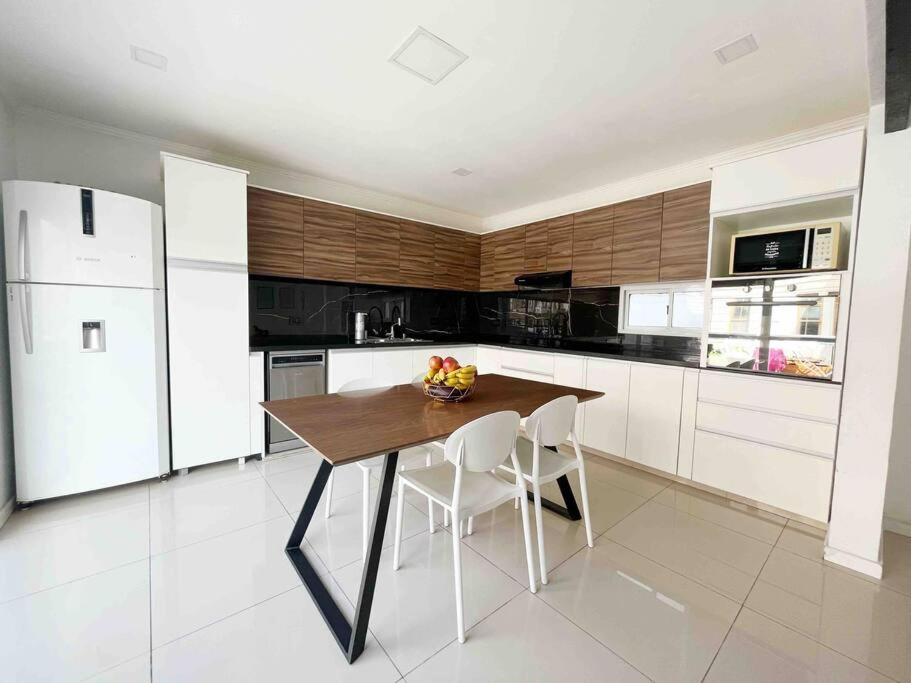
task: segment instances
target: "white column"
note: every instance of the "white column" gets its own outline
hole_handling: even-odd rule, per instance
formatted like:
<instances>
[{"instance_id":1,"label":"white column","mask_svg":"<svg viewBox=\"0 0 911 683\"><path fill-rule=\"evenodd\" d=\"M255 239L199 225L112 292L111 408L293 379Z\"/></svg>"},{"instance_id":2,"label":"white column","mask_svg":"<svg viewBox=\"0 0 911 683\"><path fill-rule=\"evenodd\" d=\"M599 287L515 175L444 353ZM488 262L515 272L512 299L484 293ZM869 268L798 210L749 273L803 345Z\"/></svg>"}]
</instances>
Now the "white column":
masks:
<instances>
[{"instance_id":1,"label":"white column","mask_svg":"<svg viewBox=\"0 0 911 683\"><path fill-rule=\"evenodd\" d=\"M910 419L895 412L904 306L905 302L911 238L911 130L883 135L884 105L871 107L854 271L846 355L843 397L831 515L825 550L825 559L879 578L882 574L881 547L884 502L894 421Z\"/></svg>"}]
</instances>

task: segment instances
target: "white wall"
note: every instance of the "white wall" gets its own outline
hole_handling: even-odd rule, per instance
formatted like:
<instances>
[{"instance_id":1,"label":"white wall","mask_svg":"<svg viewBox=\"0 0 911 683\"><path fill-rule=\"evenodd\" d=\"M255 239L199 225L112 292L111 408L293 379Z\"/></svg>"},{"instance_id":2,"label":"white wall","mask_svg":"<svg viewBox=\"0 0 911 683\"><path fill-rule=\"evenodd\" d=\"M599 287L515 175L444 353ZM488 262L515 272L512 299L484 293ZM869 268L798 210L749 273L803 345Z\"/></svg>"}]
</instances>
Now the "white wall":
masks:
<instances>
[{"instance_id":1,"label":"white wall","mask_svg":"<svg viewBox=\"0 0 911 683\"><path fill-rule=\"evenodd\" d=\"M11 409L8 336L6 332L6 298L5 291L0 299L0 372L0 527L11 512L15 501ZM0 96L0 181L16 177L16 160L13 139L13 124L10 110ZM0 282L4 281L4 259L2 249L2 239L0 239ZM2 206L0 206L0 220L2 220Z\"/></svg>"},{"instance_id":2,"label":"white wall","mask_svg":"<svg viewBox=\"0 0 911 683\"><path fill-rule=\"evenodd\" d=\"M900 442L907 434L909 413L899 413L904 394L897 395L899 369L903 348L907 354L908 338L902 339L911 239L911 130L883 134L884 105L871 107L857 241L847 345L842 410L831 515L825 551L826 559L872 575L881 575L881 536L890 450L894 450L893 426ZM907 441L893 459L902 462L897 471L907 473Z\"/></svg>"},{"instance_id":3,"label":"white wall","mask_svg":"<svg viewBox=\"0 0 911 683\"><path fill-rule=\"evenodd\" d=\"M482 220L478 217L313 176L259 164L243 159L56 114L44 110L21 107L14 117L19 178L29 180L55 181L113 191L142 198L162 205L163 199L159 152L166 151L249 170L250 184L386 214L469 231L479 231Z\"/></svg>"}]
</instances>

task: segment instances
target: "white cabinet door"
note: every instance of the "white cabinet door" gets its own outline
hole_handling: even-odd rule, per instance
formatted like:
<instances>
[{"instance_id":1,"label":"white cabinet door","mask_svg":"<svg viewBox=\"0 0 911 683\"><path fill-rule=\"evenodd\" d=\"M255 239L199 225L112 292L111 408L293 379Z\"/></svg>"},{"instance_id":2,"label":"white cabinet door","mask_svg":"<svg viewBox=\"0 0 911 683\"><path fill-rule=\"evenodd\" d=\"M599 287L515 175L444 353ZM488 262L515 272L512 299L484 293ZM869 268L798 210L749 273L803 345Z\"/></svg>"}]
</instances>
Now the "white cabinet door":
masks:
<instances>
[{"instance_id":1,"label":"white cabinet door","mask_svg":"<svg viewBox=\"0 0 911 683\"><path fill-rule=\"evenodd\" d=\"M247 245L246 172L210 163L162 153L165 191L165 220L167 235L167 257L239 264L247 264Z\"/></svg>"},{"instance_id":2,"label":"white cabinet door","mask_svg":"<svg viewBox=\"0 0 911 683\"><path fill-rule=\"evenodd\" d=\"M626 457L642 464L673 474L677 473L677 465L683 380L683 368L654 365L642 363L633 363L630 370L629 409L627 432Z\"/></svg>"},{"instance_id":3,"label":"white cabinet door","mask_svg":"<svg viewBox=\"0 0 911 683\"><path fill-rule=\"evenodd\" d=\"M481 345L477 347L477 357L476 364L478 368L478 372L483 374L490 373L500 373L499 355L500 349L496 347L486 346Z\"/></svg>"},{"instance_id":4,"label":"white cabinet door","mask_svg":"<svg viewBox=\"0 0 911 683\"><path fill-rule=\"evenodd\" d=\"M390 386L400 384L408 383L413 380L416 373L412 373L412 350L408 348L386 349L373 351L373 369L372 376L384 385Z\"/></svg>"},{"instance_id":5,"label":"white cabinet door","mask_svg":"<svg viewBox=\"0 0 911 683\"><path fill-rule=\"evenodd\" d=\"M680 442L678 452L677 475L686 478L691 478L692 474L693 449L697 416L698 387L700 371L694 368L685 368L684 373L681 414Z\"/></svg>"},{"instance_id":6,"label":"white cabinet door","mask_svg":"<svg viewBox=\"0 0 911 683\"><path fill-rule=\"evenodd\" d=\"M586 407L582 443L587 446L617 456L624 456L625 452L630 379L630 364L626 362L594 358L588 358L586 366L585 388L604 392L606 396L587 402Z\"/></svg>"},{"instance_id":7,"label":"white cabinet door","mask_svg":"<svg viewBox=\"0 0 911 683\"><path fill-rule=\"evenodd\" d=\"M342 385L353 380L372 377L373 371L373 351L361 349L339 349L329 351L328 358L327 381L327 393L336 393Z\"/></svg>"},{"instance_id":8,"label":"white cabinet door","mask_svg":"<svg viewBox=\"0 0 911 683\"><path fill-rule=\"evenodd\" d=\"M505 348L500 350L499 358L501 374L522 377L529 375L539 375L538 381L552 381L554 372L554 354L550 353L521 351Z\"/></svg>"},{"instance_id":9,"label":"white cabinet door","mask_svg":"<svg viewBox=\"0 0 911 683\"><path fill-rule=\"evenodd\" d=\"M265 379L264 352L250 352L250 420L251 424L250 435L250 454L255 455L259 454L265 456L264 437L264 427L265 415L260 403L265 400Z\"/></svg>"},{"instance_id":10,"label":"white cabinet door","mask_svg":"<svg viewBox=\"0 0 911 683\"><path fill-rule=\"evenodd\" d=\"M585 357L564 354L554 354L554 384L577 388L585 388ZM585 403L580 403L577 409L575 421L575 433L580 442L582 438Z\"/></svg>"},{"instance_id":11,"label":"white cabinet door","mask_svg":"<svg viewBox=\"0 0 911 683\"><path fill-rule=\"evenodd\" d=\"M172 449L173 468L180 469L249 455L250 436L249 329L246 308L238 309L238 301L247 302L248 284L246 272L181 267L168 265L168 306Z\"/></svg>"}]
</instances>

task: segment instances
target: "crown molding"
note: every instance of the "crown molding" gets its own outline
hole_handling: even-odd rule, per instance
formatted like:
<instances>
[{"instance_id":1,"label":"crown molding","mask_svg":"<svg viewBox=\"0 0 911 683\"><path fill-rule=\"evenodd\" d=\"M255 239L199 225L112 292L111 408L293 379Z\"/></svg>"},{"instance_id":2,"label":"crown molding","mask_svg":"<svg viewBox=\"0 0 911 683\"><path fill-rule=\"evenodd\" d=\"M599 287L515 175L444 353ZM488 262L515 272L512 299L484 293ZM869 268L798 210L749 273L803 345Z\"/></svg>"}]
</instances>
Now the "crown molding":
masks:
<instances>
[{"instance_id":1,"label":"crown molding","mask_svg":"<svg viewBox=\"0 0 911 683\"><path fill-rule=\"evenodd\" d=\"M482 230L482 221L480 217L412 200L285 168L262 163L241 157L95 122L24 104L13 109L16 118L36 118L157 149L158 151L249 171L249 184L255 186L399 218L477 233Z\"/></svg>"},{"instance_id":2,"label":"crown molding","mask_svg":"<svg viewBox=\"0 0 911 683\"><path fill-rule=\"evenodd\" d=\"M829 137L866 127L868 114L862 114L744 146L594 188L484 218L482 232L490 232L551 218L690 185L710 180L712 168L728 163Z\"/></svg>"}]
</instances>

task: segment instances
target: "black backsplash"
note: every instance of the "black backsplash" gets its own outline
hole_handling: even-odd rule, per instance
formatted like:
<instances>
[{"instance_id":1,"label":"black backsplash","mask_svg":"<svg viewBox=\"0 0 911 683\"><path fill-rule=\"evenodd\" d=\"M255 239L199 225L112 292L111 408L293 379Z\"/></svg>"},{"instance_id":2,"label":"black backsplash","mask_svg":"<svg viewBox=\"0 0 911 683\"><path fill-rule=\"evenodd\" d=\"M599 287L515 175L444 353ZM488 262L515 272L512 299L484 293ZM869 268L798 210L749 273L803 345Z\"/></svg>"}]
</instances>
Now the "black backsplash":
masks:
<instances>
[{"instance_id":1,"label":"black backsplash","mask_svg":"<svg viewBox=\"0 0 911 683\"><path fill-rule=\"evenodd\" d=\"M394 319L401 317L406 331L411 337L552 346L562 342L595 347L607 351L662 357L670 355L699 359L699 338L624 334L618 332L620 287L604 287L539 291L467 292L251 277L250 282L251 345L307 343L317 343L320 338L340 343L353 338L353 311L368 312L368 333L372 336L385 335Z\"/></svg>"}]
</instances>

